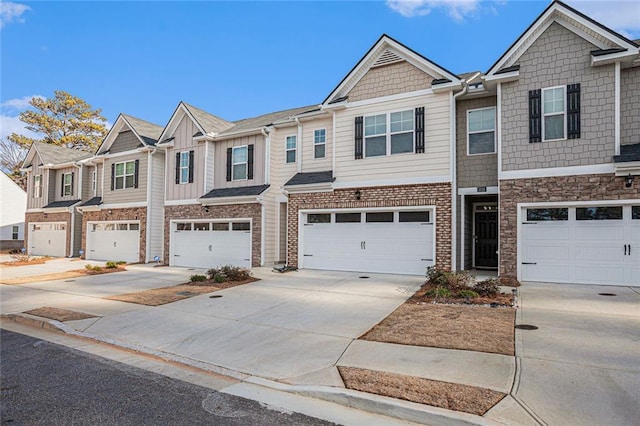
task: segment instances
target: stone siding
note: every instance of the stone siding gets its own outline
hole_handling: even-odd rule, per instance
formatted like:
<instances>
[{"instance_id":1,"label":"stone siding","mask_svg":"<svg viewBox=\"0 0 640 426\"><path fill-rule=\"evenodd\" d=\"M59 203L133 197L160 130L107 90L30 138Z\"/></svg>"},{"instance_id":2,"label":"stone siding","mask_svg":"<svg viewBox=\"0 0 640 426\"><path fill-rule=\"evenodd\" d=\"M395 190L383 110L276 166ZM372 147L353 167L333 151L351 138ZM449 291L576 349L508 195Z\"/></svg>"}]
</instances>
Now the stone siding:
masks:
<instances>
[{"instance_id":1,"label":"stone siding","mask_svg":"<svg viewBox=\"0 0 640 426\"><path fill-rule=\"evenodd\" d=\"M320 209L369 208L415 206L431 205L436 206L436 247L435 260L436 266L444 270L451 270L451 240L452 236L451 221L452 217L451 206L451 186L448 182L443 184L432 184L397 186L386 186L366 188L360 188L361 196L360 201L355 199L354 191L359 188L338 189L332 192L302 193L289 195L288 211L288 239L287 243L288 253L288 264L297 268L298 262L298 224L299 210Z\"/></svg>"},{"instance_id":2,"label":"stone siding","mask_svg":"<svg viewBox=\"0 0 640 426\"><path fill-rule=\"evenodd\" d=\"M520 80L502 84L502 167L504 171L528 169L591 165L611 162L615 150L614 133L614 65L594 67L590 65L590 51L596 47L555 22L544 32L520 58ZM535 143L529 143L529 126L528 91L556 86L564 86L575 83L581 83L581 138Z\"/></svg>"},{"instance_id":3,"label":"stone siding","mask_svg":"<svg viewBox=\"0 0 640 426\"><path fill-rule=\"evenodd\" d=\"M147 210L145 206L138 208L118 208L96 211L85 212L83 215L82 228L82 241L81 246L86 254L86 246L87 226L88 222L101 221L117 221L136 220L140 221L139 261L140 263L144 263L146 259L146 238Z\"/></svg>"},{"instance_id":4,"label":"stone siding","mask_svg":"<svg viewBox=\"0 0 640 426\"><path fill-rule=\"evenodd\" d=\"M419 69L404 60L403 62L395 63L370 69L354 87L350 91L348 94L350 102L387 96L430 88L433 78Z\"/></svg>"},{"instance_id":5,"label":"stone siding","mask_svg":"<svg viewBox=\"0 0 640 426\"><path fill-rule=\"evenodd\" d=\"M251 230L252 246L252 267L260 267L261 259L262 211L262 206L258 203L250 203L248 204L239 204L215 206L209 206L205 208L209 210L208 213L202 205L189 205L165 206L164 259L165 264L169 264L170 254L170 247L171 229L170 224L171 220L180 220L217 219L252 218Z\"/></svg>"},{"instance_id":6,"label":"stone siding","mask_svg":"<svg viewBox=\"0 0 640 426\"><path fill-rule=\"evenodd\" d=\"M72 243L71 232L72 226L71 217L71 213L67 212L48 213L40 212L36 212L32 213L25 213L24 244L28 251L29 244L28 246L29 229L30 223L49 222L66 222L66 241L65 256L69 257L72 256Z\"/></svg>"},{"instance_id":7,"label":"stone siding","mask_svg":"<svg viewBox=\"0 0 640 426\"><path fill-rule=\"evenodd\" d=\"M640 143L640 66L635 68L625 69L621 71L621 145Z\"/></svg>"},{"instance_id":8,"label":"stone siding","mask_svg":"<svg viewBox=\"0 0 640 426\"><path fill-rule=\"evenodd\" d=\"M624 177L616 177L611 174L572 176L506 180L500 180L499 214L500 218L500 276L516 277L517 271L517 203L545 202L567 202L609 200L640 199L640 183L636 180L631 188L625 188Z\"/></svg>"},{"instance_id":9,"label":"stone siding","mask_svg":"<svg viewBox=\"0 0 640 426\"><path fill-rule=\"evenodd\" d=\"M456 105L456 128L457 150L457 183L459 188L486 186L497 186L497 154L467 155L467 111L482 108L496 106L496 97L486 97L460 101Z\"/></svg>"}]
</instances>

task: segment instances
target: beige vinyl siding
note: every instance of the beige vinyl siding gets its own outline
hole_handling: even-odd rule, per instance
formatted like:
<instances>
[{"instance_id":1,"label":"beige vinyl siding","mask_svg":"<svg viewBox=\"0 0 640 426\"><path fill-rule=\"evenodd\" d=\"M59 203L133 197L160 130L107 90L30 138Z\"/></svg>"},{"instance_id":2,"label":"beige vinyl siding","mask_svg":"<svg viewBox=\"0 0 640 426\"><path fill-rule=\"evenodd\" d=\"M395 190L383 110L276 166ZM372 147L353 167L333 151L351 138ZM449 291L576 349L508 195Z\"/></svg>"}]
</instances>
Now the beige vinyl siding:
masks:
<instances>
[{"instance_id":1,"label":"beige vinyl siding","mask_svg":"<svg viewBox=\"0 0 640 426\"><path fill-rule=\"evenodd\" d=\"M59 195L59 189L57 190L56 186L58 183L58 176L59 178L58 170L51 169L47 169L45 173L46 177L46 181L43 185L43 193L45 192L47 193L46 197L47 197L45 205L57 200L56 199L56 195Z\"/></svg>"},{"instance_id":2,"label":"beige vinyl siding","mask_svg":"<svg viewBox=\"0 0 640 426\"><path fill-rule=\"evenodd\" d=\"M147 153L131 153L133 154L106 159L104 165L105 169L104 178L104 191L103 204L124 203L142 203L146 202L147 188ZM111 164L139 160L138 188L128 188L111 190L111 175L112 171Z\"/></svg>"},{"instance_id":3,"label":"beige vinyl siding","mask_svg":"<svg viewBox=\"0 0 640 426\"><path fill-rule=\"evenodd\" d=\"M178 125L174 134L174 147L167 149L166 166L166 178L167 182L166 186L167 190L166 197L167 201L180 200L188 200L200 198L204 193L204 168L205 146L203 142L198 143L193 141L193 135L199 132L198 127L193 123L189 117L185 115ZM186 152L194 150L193 182L189 183L175 184L176 157L176 153L182 152Z\"/></svg>"},{"instance_id":4,"label":"beige vinyl siding","mask_svg":"<svg viewBox=\"0 0 640 426\"><path fill-rule=\"evenodd\" d=\"M38 154L36 153L32 162L32 169L29 173L27 192L27 209L42 208L47 204L48 191L47 180L47 170L42 168L40 165L42 162ZM41 196L37 198L34 198L35 190L34 180L36 175L41 175Z\"/></svg>"},{"instance_id":5,"label":"beige vinyl siding","mask_svg":"<svg viewBox=\"0 0 640 426\"><path fill-rule=\"evenodd\" d=\"M332 167L332 117L330 116L315 120L302 122L303 126L303 133L302 142L297 146L303 146L302 159L303 159L302 168L302 172L330 171ZM325 157L318 159L314 158L315 147L314 140L314 132L321 129L325 129Z\"/></svg>"},{"instance_id":6,"label":"beige vinyl siding","mask_svg":"<svg viewBox=\"0 0 640 426\"><path fill-rule=\"evenodd\" d=\"M160 151L156 151L151 157L150 199L149 199L147 212L149 225L147 228L147 237L149 240L149 249L147 252L148 261L153 261L154 256L158 256L163 260L164 242L164 181L165 177L164 168L164 162L165 158L164 153Z\"/></svg>"},{"instance_id":7,"label":"beige vinyl siding","mask_svg":"<svg viewBox=\"0 0 640 426\"><path fill-rule=\"evenodd\" d=\"M431 94L394 101L350 108L336 113L336 169L333 173L338 182L358 182L372 180L442 176L450 174L450 92L439 94ZM421 154L409 153L367 158L359 160L354 160L354 124L356 116L366 116L414 109L421 106L425 106L425 153Z\"/></svg>"},{"instance_id":8,"label":"beige vinyl siding","mask_svg":"<svg viewBox=\"0 0 640 426\"><path fill-rule=\"evenodd\" d=\"M142 144L136 135L130 130L124 130L126 131L121 131L115 139L108 152L112 154L133 150L137 148L142 146Z\"/></svg>"},{"instance_id":9,"label":"beige vinyl siding","mask_svg":"<svg viewBox=\"0 0 640 426\"><path fill-rule=\"evenodd\" d=\"M221 141L216 141L214 144L215 167L214 168L214 188L224 188L250 186L263 185L265 181L264 177L265 171L265 145L264 138L261 134L248 136ZM253 179L249 180L239 180L227 182L226 177L227 149L233 147L247 145L254 144L254 158L253 162L254 166Z\"/></svg>"},{"instance_id":10,"label":"beige vinyl siding","mask_svg":"<svg viewBox=\"0 0 640 426\"><path fill-rule=\"evenodd\" d=\"M95 168L94 166L88 166L86 165L81 168L83 174L82 183L82 189L81 198L83 202L93 197L93 192L91 187L92 175Z\"/></svg>"},{"instance_id":11,"label":"beige vinyl siding","mask_svg":"<svg viewBox=\"0 0 640 426\"><path fill-rule=\"evenodd\" d=\"M54 183L54 196L50 199L53 201L62 201L77 200L80 198L78 194L78 186L80 178L79 173L79 169L74 166L60 169L56 169L55 180L51 183ZM62 176L67 173L73 173L73 178L72 191L71 195L66 196L62 196Z\"/></svg>"},{"instance_id":12,"label":"beige vinyl siding","mask_svg":"<svg viewBox=\"0 0 640 426\"><path fill-rule=\"evenodd\" d=\"M96 166L97 173L96 188L96 192L95 196L97 196L102 197L103 193L104 186L103 184L103 168L104 168L102 163L98 163ZM109 178L105 174L104 178Z\"/></svg>"}]
</instances>

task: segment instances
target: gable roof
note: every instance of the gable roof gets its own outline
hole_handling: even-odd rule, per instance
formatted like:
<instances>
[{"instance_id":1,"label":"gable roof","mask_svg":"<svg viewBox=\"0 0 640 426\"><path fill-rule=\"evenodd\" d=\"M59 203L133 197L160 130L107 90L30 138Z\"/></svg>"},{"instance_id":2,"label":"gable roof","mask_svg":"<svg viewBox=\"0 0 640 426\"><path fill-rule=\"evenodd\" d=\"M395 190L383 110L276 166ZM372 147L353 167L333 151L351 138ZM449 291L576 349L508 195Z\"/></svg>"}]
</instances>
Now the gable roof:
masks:
<instances>
[{"instance_id":1,"label":"gable roof","mask_svg":"<svg viewBox=\"0 0 640 426\"><path fill-rule=\"evenodd\" d=\"M404 60L438 80L456 83L460 83L459 77L455 74L440 66L384 33L344 78L340 82L321 104L325 105L335 102L337 98L343 98L367 72L372 66L382 65L399 61Z\"/></svg>"},{"instance_id":2,"label":"gable roof","mask_svg":"<svg viewBox=\"0 0 640 426\"><path fill-rule=\"evenodd\" d=\"M198 108L181 101L180 101L159 137L159 144L167 143L172 137L173 133L184 116L188 116L198 128L200 135L211 134L217 134L224 131L233 126L232 123Z\"/></svg>"},{"instance_id":3,"label":"gable roof","mask_svg":"<svg viewBox=\"0 0 640 426\"><path fill-rule=\"evenodd\" d=\"M68 148L36 141L32 143L22 165L22 169L31 165L31 163L37 152L43 164L56 166L54 165L65 164L90 158L93 155L89 152L77 149Z\"/></svg>"},{"instance_id":4,"label":"gable roof","mask_svg":"<svg viewBox=\"0 0 640 426\"><path fill-rule=\"evenodd\" d=\"M127 114L120 113L115 122L103 140L95 154L103 154L109 151L118 134L127 128L133 132L143 146L155 146L159 137L162 132L163 128L155 124Z\"/></svg>"},{"instance_id":5,"label":"gable roof","mask_svg":"<svg viewBox=\"0 0 640 426\"><path fill-rule=\"evenodd\" d=\"M550 4L488 70L486 75L490 76L500 73L506 73L505 69L515 66L519 58L528 48L544 31L551 23L556 22L581 36L602 50L619 49L629 50L636 55L639 51L638 44L634 42L560 1L556 0Z\"/></svg>"}]
</instances>

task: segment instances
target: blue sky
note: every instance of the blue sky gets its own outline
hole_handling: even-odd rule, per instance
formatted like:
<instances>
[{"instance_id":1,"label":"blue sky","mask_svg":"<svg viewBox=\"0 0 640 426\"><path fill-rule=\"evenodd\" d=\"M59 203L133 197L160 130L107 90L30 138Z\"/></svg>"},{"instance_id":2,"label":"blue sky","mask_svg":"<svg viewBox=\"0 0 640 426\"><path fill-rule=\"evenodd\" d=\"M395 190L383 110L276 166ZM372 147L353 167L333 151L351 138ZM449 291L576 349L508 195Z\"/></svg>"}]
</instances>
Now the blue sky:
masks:
<instances>
[{"instance_id":1,"label":"blue sky","mask_svg":"<svg viewBox=\"0 0 640 426\"><path fill-rule=\"evenodd\" d=\"M295 1L226 2L208 1L188 2L166 1L0 2L1 67L0 106L0 136L4 137L12 131L25 133L16 117L32 96L52 96L54 90L65 90L101 109L111 124L121 111L164 126L180 99L231 121L289 108L320 103L382 34L386 33L440 65L456 73L478 70L486 71L550 2L546 1L489 0L415 0L406 1ZM640 38L640 2L572 0L568 3L631 38Z\"/></svg>"}]
</instances>

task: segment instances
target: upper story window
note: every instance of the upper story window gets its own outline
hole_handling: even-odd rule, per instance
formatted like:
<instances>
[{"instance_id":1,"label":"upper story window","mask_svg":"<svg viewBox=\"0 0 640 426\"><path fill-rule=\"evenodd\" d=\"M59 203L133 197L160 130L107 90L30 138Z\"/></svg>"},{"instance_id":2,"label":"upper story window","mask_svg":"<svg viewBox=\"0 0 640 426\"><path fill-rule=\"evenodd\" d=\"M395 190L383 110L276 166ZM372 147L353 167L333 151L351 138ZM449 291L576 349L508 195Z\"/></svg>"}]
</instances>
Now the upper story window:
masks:
<instances>
[{"instance_id":1,"label":"upper story window","mask_svg":"<svg viewBox=\"0 0 640 426\"><path fill-rule=\"evenodd\" d=\"M180 182L181 184L185 183L189 183L189 167L190 163L189 159L189 150L184 152L180 152L180 164L179 168L180 172L179 174L180 178Z\"/></svg>"},{"instance_id":2,"label":"upper story window","mask_svg":"<svg viewBox=\"0 0 640 426\"><path fill-rule=\"evenodd\" d=\"M325 158L326 152L326 129L319 129L314 131L314 158L317 159Z\"/></svg>"},{"instance_id":3,"label":"upper story window","mask_svg":"<svg viewBox=\"0 0 640 426\"><path fill-rule=\"evenodd\" d=\"M136 187L135 182L136 166L135 161L127 161L123 162L114 164L114 189L121 189L132 188Z\"/></svg>"},{"instance_id":4,"label":"upper story window","mask_svg":"<svg viewBox=\"0 0 640 426\"><path fill-rule=\"evenodd\" d=\"M12 240L18 240L19 238L19 226L15 225L13 225L12 228Z\"/></svg>"},{"instance_id":5,"label":"upper story window","mask_svg":"<svg viewBox=\"0 0 640 426\"><path fill-rule=\"evenodd\" d=\"M476 109L467 111L467 126L468 134L467 143L468 141L467 151L467 155L488 154L496 153L495 144L495 106L488 108Z\"/></svg>"},{"instance_id":6,"label":"upper story window","mask_svg":"<svg viewBox=\"0 0 640 426\"><path fill-rule=\"evenodd\" d=\"M247 151L247 145L243 146L233 147L232 160L232 174L233 180L243 180L247 179L247 169L248 171L247 162L248 158Z\"/></svg>"},{"instance_id":7,"label":"upper story window","mask_svg":"<svg viewBox=\"0 0 640 426\"><path fill-rule=\"evenodd\" d=\"M73 174L71 173L65 173L64 172L62 181L63 183L62 192L62 196L71 196L73 192Z\"/></svg>"},{"instance_id":8,"label":"upper story window","mask_svg":"<svg viewBox=\"0 0 640 426\"><path fill-rule=\"evenodd\" d=\"M396 112L386 114L382 114L364 117L364 139L365 157L382 156L392 154L413 152L414 148L414 113L411 109L406 111Z\"/></svg>"},{"instance_id":9,"label":"upper story window","mask_svg":"<svg viewBox=\"0 0 640 426\"><path fill-rule=\"evenodd\" d=\"M286 163L295 163L296 161L297 138L298 137L294 135L292 136L287 136L286 139Z\"/></svg>"},{"instance_id":10,"label":"upper story window","mask_svg":"<svg viewBox=\"0 0 640 426\"><path fill-rule=\"evenodd\" d=\"M565 86L560 87L547 88L542 90L542 96L543 118L542 122L544 139L546 141L551 140L566 139L565 126L566 119L565 90Z\"/></svg>"},{"instance_id":11,"label":"upper story window","mask_svg":"<svg viewBox=\"0 0 640 426\"><path fill-rule=\"evenodd\" d=\"M36 175L34 176L33 187L33 196L34 198L38 198L42 197L42 175Z\"/></svg>"}]
</instances>

